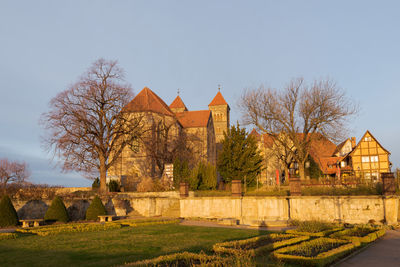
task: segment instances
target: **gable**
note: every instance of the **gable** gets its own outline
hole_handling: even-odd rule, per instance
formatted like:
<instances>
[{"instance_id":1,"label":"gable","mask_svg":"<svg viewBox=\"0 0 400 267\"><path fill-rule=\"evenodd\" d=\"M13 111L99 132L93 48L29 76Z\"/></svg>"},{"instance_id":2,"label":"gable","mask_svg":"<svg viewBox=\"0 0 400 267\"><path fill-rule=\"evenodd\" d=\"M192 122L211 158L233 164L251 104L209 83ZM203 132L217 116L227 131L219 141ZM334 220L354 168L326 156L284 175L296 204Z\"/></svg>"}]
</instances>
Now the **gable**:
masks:
<instances>
[{"instance_id":1,"label":"gable","mask_svg":"<svg viewBox=\"0 0 400 267\"><path fill-rule=\"evenodd\" d=\"M377 150L377 151L372 153L373 154L377 154L386 153L390 155L390 152L383 147L371 133L367 130L366 132L360 140L359 142L351 153L350 153L352 156L357 155L366 154L366 153L362 153L362 149L366 150L369 149L370 145L370 144L374 144L374 147L376 144ZM371 153L367 153L369 154L371 154Z\"/></svg>"},{"instance_id":2,"label":"gable","mask_svg":"<svg viewBox=\"0 0 400 267\"><path fill-rule=\"evenodd\" d=\"M123 112L141 112L148 111L157 113L170 116L174 116L174 114L165 102L157 95L153 91L146 87L136 96L136 97L123 108Z\"/></svg>"}]
</instances>

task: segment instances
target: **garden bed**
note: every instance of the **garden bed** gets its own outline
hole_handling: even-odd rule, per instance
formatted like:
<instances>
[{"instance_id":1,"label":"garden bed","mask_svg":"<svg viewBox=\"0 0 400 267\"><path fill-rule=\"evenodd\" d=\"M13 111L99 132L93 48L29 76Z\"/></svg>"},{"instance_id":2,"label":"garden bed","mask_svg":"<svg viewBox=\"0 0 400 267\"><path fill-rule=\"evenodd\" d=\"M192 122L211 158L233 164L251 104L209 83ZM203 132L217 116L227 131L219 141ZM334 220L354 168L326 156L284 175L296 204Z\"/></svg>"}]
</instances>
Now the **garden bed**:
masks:
<instances>
[{"instance_id":1,"label":"garden bed","mask_svg":"<svg viewBox=\"0 0 400 267\"><path fill-rule=\"evenodd\" d=\"M287 230L286 233L294 234L299 235L303 235L317 237L322 237L327 236L337 231L343 230L343 227L339 227L336 225L329 223L317 221L302 221L304 222L296 221L292 221L290 225L297 226L297 228L295 229Z\"/></svg>"},{"instance_id":2,"label":"garden bed","mask_svg":"<svg viewBox=\"0 0 400 267\"><path fill-rule=\"evenodd\" d=\"M0 233L0 240L13 239L17 238L19 236L15 233Z\"/></svg>"},{"instance_id":3,"label":"garden bed","mask_svg":"<svg viewBox=\"0 0 400 267\"><path fill-rule=\"evenodd\" d=\"M374 241L378 238L384 235L386 231L383 229L378 229L370 227L367 227L357 226L352 228L337 232L330 235L331 238L335 238L349 240L356 243L357 242L364 244L366 244Z\"/></svg>"},{"instance_id":4,"label":"garden bed","mask_svg":"<svg viewBox=\"0 0 400 267\"><path fill-rule=\"evenodd\" d=\"M217 253L225 253L234 254L244 250L249 252L253 256L259 255L265 252L270 251L274 249L298 243L309 239L311 237L305 236L299 236L288 234L270 234L243 240L239 240L221 243L218 243L213 246L213 250Z\"/></svg>"},{"instance_id":5,"label":"garden bed","mask_svg":"<svg viewBox=\"0 0 400 267\"><path fill-rule=\"evenodd\" d=\"M24 229L16 229L17 232L35 234L41 236L55 235L57 234L75 232L84 232L101 231L113 229L117 229L122 227L121 224L108 223L104 224L94 223L73 223L71 224L63 224L48 226L37 227Z\"/></svg>"},{"instance_id":6,"label":"garden bed","mask_svg":"<svg viewBox=\"0 0 400 267\"><path fill-rule=\"evenodd\" d=\"M325 266L331 263L349 253L357 247L357 245L347 240L334 239L330 238L319 238L309 241L303 242L299 244L283 248L277 250L272 253L272 256L277 259L294 264L302 266Z\"/></svg>"},{"instance_id":7,"label":"garden bed","mask_svg":"<svg viewBox=\"0 0 400 267\"><path fill-rule=\"evenodd\" d=\"M178 267L195 266L227 266L229 259L216 256L212 256L202 253L198 254L186 252L182 252L184 253L179 253L157 257L157 258L129 263L123 266L150 266L165 267L174 266Z\"/></svg>"}]
</instances>

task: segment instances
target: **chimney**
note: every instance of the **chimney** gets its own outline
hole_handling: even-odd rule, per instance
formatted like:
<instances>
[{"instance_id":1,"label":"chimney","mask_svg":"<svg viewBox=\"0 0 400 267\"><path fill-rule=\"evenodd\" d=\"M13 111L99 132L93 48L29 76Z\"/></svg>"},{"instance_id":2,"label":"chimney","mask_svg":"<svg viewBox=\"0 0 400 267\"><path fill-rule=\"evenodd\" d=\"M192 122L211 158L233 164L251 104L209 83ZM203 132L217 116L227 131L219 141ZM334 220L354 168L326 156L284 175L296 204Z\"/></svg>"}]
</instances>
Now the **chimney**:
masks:
<instances>
[{"instance_id":1,"label":"chimney","mask_svg":"<svg viewBox=\"0 0 400 267\"><path fill-rule=\"evenodd\" d=\"M356 146L356 138L355 137L351 137L351 142L352 148L353 150Z\"/></svg>"}]
</instances>

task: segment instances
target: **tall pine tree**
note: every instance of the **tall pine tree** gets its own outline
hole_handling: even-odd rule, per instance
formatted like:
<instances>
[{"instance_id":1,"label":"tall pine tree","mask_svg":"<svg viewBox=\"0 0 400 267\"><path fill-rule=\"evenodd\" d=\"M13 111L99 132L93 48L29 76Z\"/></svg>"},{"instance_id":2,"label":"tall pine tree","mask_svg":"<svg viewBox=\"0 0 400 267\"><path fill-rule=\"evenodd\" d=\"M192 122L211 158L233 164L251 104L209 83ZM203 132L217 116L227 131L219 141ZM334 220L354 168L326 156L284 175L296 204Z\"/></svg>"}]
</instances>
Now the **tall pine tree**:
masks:
<instances>
[{"instance_id":1,"label":"tall pine tree","mask_svg":"<svg viewBox=\"0 0 400 267\"><path fill-rule=\"evenodd\" d=\"M249 135L244 128L240 128L239 122L236 126L231 126L227 133L224 133L224 138L222 142L222 150L218 160L218 170L221 175L224 182L229 183L233 180L241 180L247 186L254 184L258 175L262 172L262 161L263 159L257 146L257 143L254 137Z\"/></svg>"}]
</instances>

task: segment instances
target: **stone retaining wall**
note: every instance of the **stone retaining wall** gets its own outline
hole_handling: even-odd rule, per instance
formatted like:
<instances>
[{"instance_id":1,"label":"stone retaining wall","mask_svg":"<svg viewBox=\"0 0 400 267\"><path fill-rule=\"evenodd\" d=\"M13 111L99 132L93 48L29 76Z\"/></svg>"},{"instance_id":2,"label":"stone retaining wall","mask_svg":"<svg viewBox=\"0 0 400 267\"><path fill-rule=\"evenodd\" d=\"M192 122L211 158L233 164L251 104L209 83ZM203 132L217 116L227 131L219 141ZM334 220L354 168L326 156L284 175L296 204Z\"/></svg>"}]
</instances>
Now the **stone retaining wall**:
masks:
<instances>
[{"instance_id":1,"label":"stone retaining wall","mask_svg":"<svg viewBox=\"0 0 400 267\"><path fill-rule=\"evenodd\" d=\"M206 218L230 218L240 220L242 224L259 225L267 224L275 221L285 221L289 219L304 220L309 220L314 219L332 222L355 223L364 223L373 222L378 223L397 224L399 213L399 197L367 196L300 196L298 197L243 197L239 198L223 197L203 197L195 198L191 197L180 200L181 217L186 218L193 218L197 217Z\"/></svg>"},{"instance_id":2,"label":"stone retaining wall","mask_svg":"<svg viewBox=\"0 0 400 267\"><path fill-rule=\"evenodd\" d=\"M331 196L265 197L193 197L193 193L186 198L179 198L178 192L165 192L161 193L120 193L102 198L108 213L119 216L143 216L147 217L160 216L191 218L199 218L232 219L239 220L241 224L258 225L264 225L276 221L287 221L288 219L305 220L315 219L333 222L354 223L366 223L371 222L378 223L397 224L400 210L399 197L369 196ZM38 200L24 201L12 200L20 219L37 218L43 218L51 200ZM74 198L76 199L65 198L64 202L72 220L84 220L86 210L90 203L91 199Z\"/></svg>"}]
</instances>

